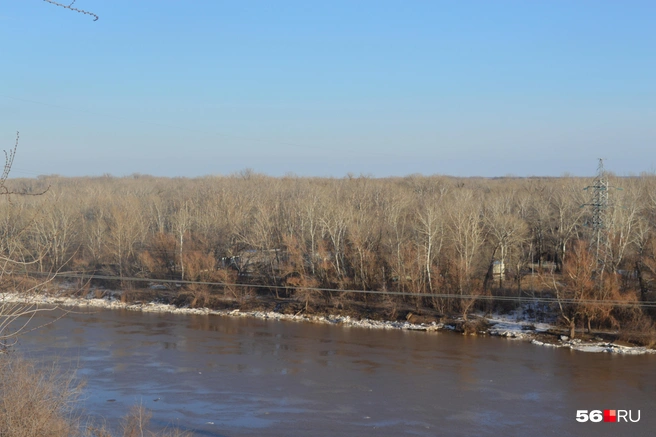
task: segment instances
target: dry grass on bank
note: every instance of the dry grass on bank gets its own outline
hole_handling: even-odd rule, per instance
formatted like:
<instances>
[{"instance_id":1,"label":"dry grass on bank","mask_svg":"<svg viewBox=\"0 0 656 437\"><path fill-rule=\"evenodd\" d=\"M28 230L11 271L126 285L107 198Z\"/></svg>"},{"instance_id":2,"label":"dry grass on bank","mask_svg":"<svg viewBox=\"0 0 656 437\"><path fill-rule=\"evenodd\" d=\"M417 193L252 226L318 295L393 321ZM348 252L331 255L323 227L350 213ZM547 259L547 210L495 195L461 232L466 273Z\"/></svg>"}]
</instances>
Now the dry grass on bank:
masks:
<instances>
[{"instance_id":1,"label":"dry grass on bank","mask_svg":"<svg viewBox=\"0 0 656 437\"><path fill-rule=\"evenodd\" d=\"M37 369L33 363L17 357L12 353L0 355L0 436L7 437L30 437L34 436L49 437L72 436L79 434L73 414L74 406L81 389L81 385L75 382L73 377L60 372L56 367L44 369Z\"/></svg>"},{"instance_id":2,"label":"dry grass on bank","mask_svg":"<svg viewBox=\"0 0 656 437\"><path fill-rule=\"evenodd\" d=\"M76 413L77 401L84 385L76 380L73 373L62 371L55 366L40 368L33 363L11 352L0 354L0 436L5 437L179 437L191 437L191 433L173 429L155 432L149 430L150 413L141 406L136 406L122 419L121 433L117 435L111 432L104 426L95 426L90 419L85 418Z\"/></svg>"},{"instance_id":3,"label":"dry grass on bank","mask_svg":"<svg viewBox=\"0 0 656 437\"><path fill-rule=\"evenodd\" d=\"M656 346L656 325L649 317L642 314L638 314L631 320L622 326L619 331L619 339L628 343L653 348Z\"/></svg>"}]
</instances>

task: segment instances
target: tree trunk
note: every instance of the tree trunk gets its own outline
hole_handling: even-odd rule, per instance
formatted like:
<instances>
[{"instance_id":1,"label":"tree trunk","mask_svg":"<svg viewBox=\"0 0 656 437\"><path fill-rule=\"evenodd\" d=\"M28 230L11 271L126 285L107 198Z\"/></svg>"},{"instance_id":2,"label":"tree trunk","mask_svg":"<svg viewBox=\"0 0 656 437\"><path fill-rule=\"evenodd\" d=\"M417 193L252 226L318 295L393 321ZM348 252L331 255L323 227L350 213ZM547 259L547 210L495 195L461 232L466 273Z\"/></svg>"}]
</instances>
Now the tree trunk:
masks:
<instances>
[{"instance_id":1,"label":"tree trunk","mask_svg":"<svg viewBox=\"0 0 656 437\"><path fill-rule=\"evenodd\" d=\"M571 319L570 321L569 328L569 335L570 339L573 339L575 336L575 327L576 329L575 319Z\"/></svg>"},{"instance_id":2,"label":"tree trunk","mask_svg":"<svg viewBox=\"0 0 656 437\"><path fill-rule=\"evenodd\" d=\"M647 291L648 291L646 282L643 275L641 263L640 261L636 261L635 266L636 274L639 282L641 301L645 301Z\"/></svg>"}]
</instances>

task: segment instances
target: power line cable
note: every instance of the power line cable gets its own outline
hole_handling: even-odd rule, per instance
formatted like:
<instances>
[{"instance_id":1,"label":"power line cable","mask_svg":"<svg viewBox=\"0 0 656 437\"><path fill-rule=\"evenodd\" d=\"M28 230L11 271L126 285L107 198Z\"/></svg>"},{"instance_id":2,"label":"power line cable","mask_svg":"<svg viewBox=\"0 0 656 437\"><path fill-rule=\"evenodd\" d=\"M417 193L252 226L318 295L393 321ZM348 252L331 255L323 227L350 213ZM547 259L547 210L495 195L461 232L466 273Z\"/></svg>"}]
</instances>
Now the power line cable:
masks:
<instances>
[{"instance_id":1,"label":"power line cable","mask_svg":"<svg viewBox=\"0 0 656 437\"><path fill-rule=\"evenodd\" d=\"M62 272L54 275L55 277L77 279L85 279L110 280L136 282L147 282L169 284L183 284L230 287L255 288L264 288L274 290L292 290L345 293L402 296L438 298L457 299L473 299L485 301L496 301L550 303L617 306L622 307L635 307L656 308L656 302L632 302L613 300L570 299L528 296L498 296L463 294L429 293L419 293L395 291L367 290L338 289L315 287L287 286L260 284L247 284L220 282L165 279L130 277L124 277L108 275L101 275L70 272Z\"/></svg>"}]
</instances>

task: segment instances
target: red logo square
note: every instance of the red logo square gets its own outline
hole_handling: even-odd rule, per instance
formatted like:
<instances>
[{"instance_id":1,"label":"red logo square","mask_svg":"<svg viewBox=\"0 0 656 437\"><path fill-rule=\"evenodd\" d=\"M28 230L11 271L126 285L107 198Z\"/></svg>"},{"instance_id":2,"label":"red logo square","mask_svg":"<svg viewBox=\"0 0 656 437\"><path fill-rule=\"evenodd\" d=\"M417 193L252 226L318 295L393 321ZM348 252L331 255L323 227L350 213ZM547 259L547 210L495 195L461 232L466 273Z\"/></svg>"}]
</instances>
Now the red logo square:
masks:
<instances>
[{"instance_id":1,"label":"red logo square","mask_svg":"<svg viewBox=\"0 0 656 437\"><path fill-rule=\"evenodd\" d=\"M616 411L617 410L604 410L603 413L603 421L606 422L617 422Z\"/></svg>"}]
</instances>

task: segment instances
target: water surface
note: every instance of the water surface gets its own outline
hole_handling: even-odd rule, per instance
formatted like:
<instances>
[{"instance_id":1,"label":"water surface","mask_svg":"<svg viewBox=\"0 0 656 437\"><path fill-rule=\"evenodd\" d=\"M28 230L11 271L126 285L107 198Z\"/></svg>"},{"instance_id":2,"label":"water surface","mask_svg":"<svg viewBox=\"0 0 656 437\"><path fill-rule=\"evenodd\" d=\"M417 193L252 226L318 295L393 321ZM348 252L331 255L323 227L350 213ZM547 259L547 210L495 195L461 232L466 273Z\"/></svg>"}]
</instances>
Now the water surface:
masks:
<instances>
[{"instance_id":1,"label":"water surface","mask_svg":"<svg viewBox=\"0 0 656 437\"><path fill-rule=\"evenodd\" d=\"M503 436L555 435L559 436L656 435L656 356L624 356L586 353L531 345L522 341L451 334L383 330L232 317L141 313L123 310L103 311L86 314L70 314L47 328L22 336L19 347L26 355L48 361L57 356L62 366L74 367L87 382L84 404L88 413L105 417L112 424L134 404L141 403L153 411L153 424L173 423L204 436L402 436ZM641 410L640 423L577 423L575 417L577 409L624 409ZM37 324L54 317L53 313L38 315Z\"/></svg>"}]
</instances>

